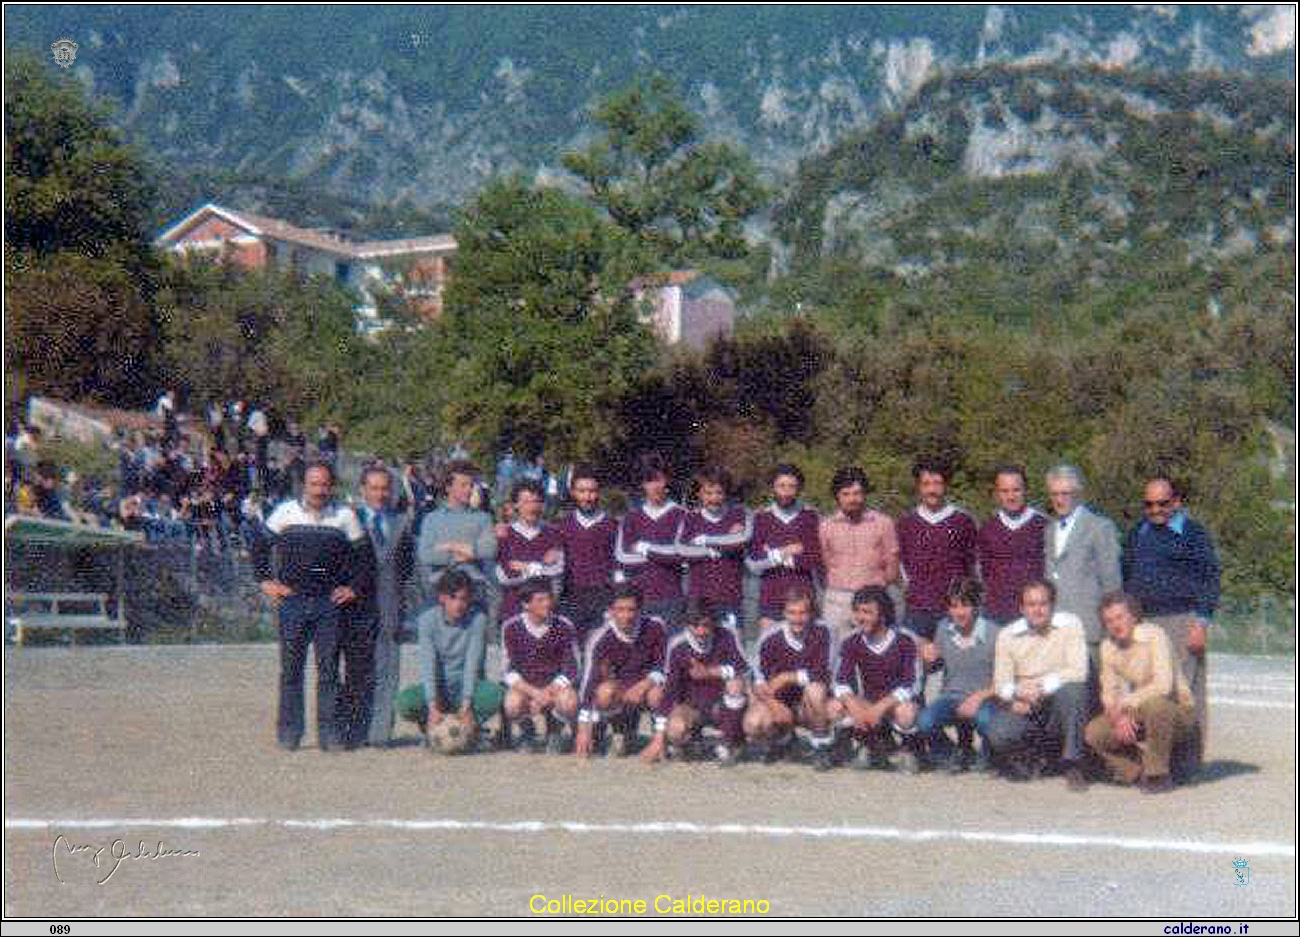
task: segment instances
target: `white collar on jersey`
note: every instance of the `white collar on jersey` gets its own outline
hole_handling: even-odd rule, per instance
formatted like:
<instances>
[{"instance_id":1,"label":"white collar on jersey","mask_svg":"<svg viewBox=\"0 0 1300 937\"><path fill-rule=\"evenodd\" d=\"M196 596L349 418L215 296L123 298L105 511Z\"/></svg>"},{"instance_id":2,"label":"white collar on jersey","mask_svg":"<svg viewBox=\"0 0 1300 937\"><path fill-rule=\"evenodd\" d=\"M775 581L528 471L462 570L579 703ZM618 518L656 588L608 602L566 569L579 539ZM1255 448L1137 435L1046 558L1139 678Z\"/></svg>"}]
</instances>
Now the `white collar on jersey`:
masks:
<instances>
[{"instance_id":1,"label":"white collar on jersey","mask_svg":"<svg viewBox=\"0 0 1300 937\"><path fill-rule=\"evenodd\" d=\"M713 641L716 640L714 632L710 633L709 643L705 644L698 641L692 631L689 628L682 632L688 645L698 654L703 655L707 655L711 649Z\"/></svg>"},{"instance_id":2,"label":"white collar on jersey","mask_svg":"<svg viewBox=\"0 0 1300 937\"><path fill-rule=\"evenodd\" d=\"M631 645L635 643L639 636L641 628L641 619L639 615L637 619L634 623L632 629L628 634L619 629L611 620L608 624L618 640L625 644Z\"/></svg>"},{"instance_id":3,"label":"white collar on jersey","mask_svg":"<svg viewBox=\"0 0 1300 937\"><path fill-rule=\"evenodd\" d=\"M660 505L655 506L643 501L640 505L640 510L654 521L658 521L669 512L678 506L672 499L668 499Z\"/></svg>"},{"instance_id":4,"label":"white collar on jersey","mask_svg":"<svg viewBox=\"0 0 1300 937\"><path fill-rule=\"evenodd\" d=\"M603 510L598 510L592 514L587 514L580 510L574 510L574 517L577 523L584 528L588 529L595 526L600 523L605 519L606 515Z\"/></svg>"},{"instance_id":5,"label":"white collar on jersey","mask_svg":"<svg viewBox=\"0 0 1300 937\"><path fill-rule=\"evenodd\" d=\"M803 511L802 500L796 499L792 504L789 514L784 510L774 501L769 504L769 510L778 520L787 525L794 522Z\"/></svg>"},{"instance_id":6,"label":"white collar on jersey","mask_svg":"<svg viewBox=\"0 0 1300 937\"><path fill-rule=\"evenodd\" d=\"M539 625L534 624L530 615L526 611L521 613L521 619L528 632L535 638L542 638L549 632L553 619L548 619L544 621Z\"/></svg>"},{"instance_id":7,"label":"white collar on jersey","mask_svg":"<svg viewBox=\"0 0 1300 937\"><path fill-rule=\"evenodd\" d=\"M880 654L887 650L896 639L896 631L892 628L887 628L885 637L875 644L867 638L867 634L865 630L860 632L864 644L875 654Z\"/></svg>"},{"instance_id":8,"label":"white collar on jersey","mask_svg":"<svg viewBox=\"0 0 1300 937\"><path fill-rule=\"evenodd\" d=\"M1030 522L1041 513L1031 506L1026 506L1024 510L1017 516L1013 517L1002 509L997 510L997 515L1003 526L1012 531L1016 531Z\"/></svg>"},{"instance_id":9,"label":"white collar on jersey","mask_svg":"<svg viewBox=\"0 0 1300 937\"><path fill-rule=\"evenodd\" d=\"M939 524L957 512L958 508L953 503L947 503L937 512L931 512L923 505L916 506L916 512L919 517L931 525L935 525Z\"/></svg>"},{"instance_id":10,"label":"white collar on jersey","mask_svg":"<svg viewBox=\"0 0 1300 937\"><path fill-rule=\"evenodd\" d=\"M531 541L541 534L543 528L539 527L531 527L521 520L517 520L511 523L511 529L526 539Z\"/></svg>"}]
</instances>

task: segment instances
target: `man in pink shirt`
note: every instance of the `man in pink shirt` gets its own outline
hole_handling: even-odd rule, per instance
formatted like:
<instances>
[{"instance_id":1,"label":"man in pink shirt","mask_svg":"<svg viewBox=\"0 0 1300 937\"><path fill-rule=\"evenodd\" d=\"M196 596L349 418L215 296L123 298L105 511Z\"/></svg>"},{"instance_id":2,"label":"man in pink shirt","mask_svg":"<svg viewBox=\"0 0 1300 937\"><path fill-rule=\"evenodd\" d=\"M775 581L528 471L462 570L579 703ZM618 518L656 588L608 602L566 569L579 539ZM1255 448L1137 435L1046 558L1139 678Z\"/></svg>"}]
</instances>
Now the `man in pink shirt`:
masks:
<instances>
[{"instance_id":1,"label":"man in pink shirt","mask_svg":"<svg viewBox=\"0 0 1300 937\"><path fill-rule=\"evenodd\" d=\"M893 519L865 506L867 479L862 469L855 466L838 469L833 478L832 487L838 510L834 515L822 519L819 528L820 545L826 572L827 586L823 602L822 621L831 628L836 647L853 628L852 599L854 593L865 586L886 587L899 579L899 548Z\"/></svg>"}]
</instances>

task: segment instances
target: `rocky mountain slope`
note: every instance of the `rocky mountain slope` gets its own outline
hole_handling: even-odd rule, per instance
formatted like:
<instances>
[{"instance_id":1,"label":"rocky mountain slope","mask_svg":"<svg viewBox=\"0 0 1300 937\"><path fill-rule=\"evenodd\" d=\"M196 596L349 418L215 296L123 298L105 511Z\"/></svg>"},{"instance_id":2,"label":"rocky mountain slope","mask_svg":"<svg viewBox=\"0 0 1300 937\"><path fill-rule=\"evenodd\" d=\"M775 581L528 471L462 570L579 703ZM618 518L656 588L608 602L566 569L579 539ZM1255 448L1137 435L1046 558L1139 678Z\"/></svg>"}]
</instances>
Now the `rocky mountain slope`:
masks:
<instances>
[{"instance_id":1,"label":"rocky mountain slope","mask_svg":"<svg viewBox=\"0 0 1300 937\"><path fill-rule=\"evenodd\" d=\"M1099 257L1128 253L1161 242L1176 243L1192 263L1251 253L1261 246L1295 244L1295 96L1294 82L1180 74L1135 74L1098 67L1040 66L988 66L930 80L907 103L866 130L846 134L829 151L806 160L786 202L777 212L777 231L794 249L795 266L836 254L902 274L986 260L1013 269L1081 253Z\"/></svg>"},{"instance_id":2,"label":"rocky mountain slope","mask_svg":"<svg viewBox=\"0 0 1300 937\"><path fill-rule=\"evenodd\" d=\"M777 183L790 179L800 161L884 116L905 112L934 78L984 66L1091 66L1128 73L1214 72L1294 81L1295 12L1289 6L826 6L339 6L6 6L4 13L7 51L28 47L47 57L53 40L67 36L80 45L72 72L92 90L117 102L119 120L160 163L174 168L166 211L184 210L187 200L217 192L248 207L274 208L286 182L299 187L301 205L327 206L330 219L299 217L298 222L348 224L377 205L421 208L459 204L491 175L516 169L546 177L558 174L559 155L591 132L585 116L592 101L641 70L660 70L676 80L713 135L743 143ZM975 177L1072 158L1095 162L1101 142L1069 155L1078 142L1052 142L1053 128L1038 118L1017 116L1009 101L1002 125L968 119L976 141L963 152L961 167Z\"/></svg>"}]
</instances>

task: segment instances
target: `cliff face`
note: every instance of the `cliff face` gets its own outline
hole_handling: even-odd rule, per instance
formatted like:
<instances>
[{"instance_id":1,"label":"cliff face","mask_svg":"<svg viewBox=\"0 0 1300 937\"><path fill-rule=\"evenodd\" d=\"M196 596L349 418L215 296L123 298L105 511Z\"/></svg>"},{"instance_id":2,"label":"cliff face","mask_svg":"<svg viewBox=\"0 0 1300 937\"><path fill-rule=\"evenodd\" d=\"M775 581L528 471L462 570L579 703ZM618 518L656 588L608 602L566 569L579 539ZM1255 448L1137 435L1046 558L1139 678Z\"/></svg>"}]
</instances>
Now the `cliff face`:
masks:
<instances>
[{"instance_id":1,"label":"cliff face","mask_svg":"<svg viewBox=\"0 0 1300 937\"><path fill-rule=\"evenodd\" d=\"M826 152L806 160L776 216L777 232L793 249L796 264L834 253L905 273L1015 255L1114 254L1157 240L1177 242L1192 264L1252 252L1262 243L1294 244L1295 99L1293 82L1174 74L1135 74L1109 69L993 65L927 81L902 107L867 130L848 133Z\"/></svg>"},{"instance_id":2,"label":"cliff face","mask_svg":"<svg viewBox=\"0 0 1300 937\"><path fill-rule=\"evenodd\" d=\"M905 109L928 80L975 66L1053 64L1160 72L1210 71L1294 79L1295 12L1289 7L771 7L9 7L5 9L6 43L47 53L53 39L68 36L80 44L73 71L87 86L119 103L119 119L157 157L184 172L289 179L355 203L457 204L490 176L505 171L555 173L559 155L589 132L583 114L592 101L639 70L656 68L673 77L716 135L744 143L777 182L792 176L799 160L890 113ZM983 176L1059 162L1077 143L1055 141L1051 125L1037 119L979 125L965 171Z\"/></svg>"}]
</instances>

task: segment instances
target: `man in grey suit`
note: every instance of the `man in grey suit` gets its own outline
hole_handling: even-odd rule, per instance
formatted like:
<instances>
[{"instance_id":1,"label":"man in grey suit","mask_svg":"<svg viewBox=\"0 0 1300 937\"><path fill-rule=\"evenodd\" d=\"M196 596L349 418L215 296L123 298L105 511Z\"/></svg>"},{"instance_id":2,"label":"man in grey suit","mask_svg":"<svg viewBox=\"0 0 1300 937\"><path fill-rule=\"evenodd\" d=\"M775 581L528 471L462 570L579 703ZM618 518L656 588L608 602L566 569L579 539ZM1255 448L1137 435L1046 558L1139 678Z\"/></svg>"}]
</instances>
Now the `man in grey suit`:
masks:
<instances>
[{"instance_id":1,"label":"man in grey suit","mask_svg":"<svg viewBox=\"0 0 1300 937\"><path fill-rule=\"evenodd\" d=\"M373 676L353 691L355 743L364 741L373 746L386 744L391 738L394 721L394 703L399 688L400 666L399 632L404 618L405 590L414 568L413 512L395 512L391 506L393 476L384 467L372 466L363 471L361 482L362 505L358 515L374 550L375 560L374 594L364 597L357 610L357 639L373 641Z\"/></svg>"},{"instance_id":2,"label":"man in grey suit","mask_svg":"<svg viewBox=\"0 0 1300 937\"><path fill-rule=\"evenodd\" d=\"M1100 666L1100 643L1105 635L1100 620L1099 605L1104 595L1121 587L1120 542L1117 529L1111 520L1092 511L1082 503L1084 480L1081 472L1072 465L1059 465L1046 472L1046 483L1049 500L1054 516L1046 527L1044 538L1045 575L1057 588L1057 610L1071 613L1079 617L1084 626L1090 665L1089 685L1095 692Z\"/></svg>"}]
</instances>

